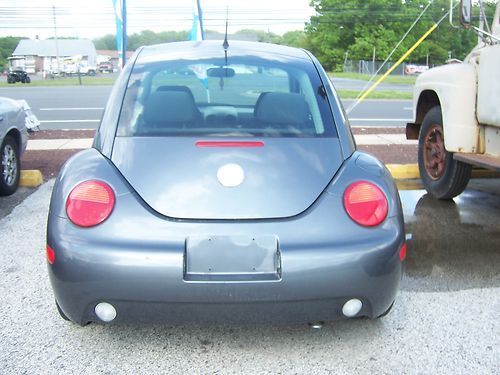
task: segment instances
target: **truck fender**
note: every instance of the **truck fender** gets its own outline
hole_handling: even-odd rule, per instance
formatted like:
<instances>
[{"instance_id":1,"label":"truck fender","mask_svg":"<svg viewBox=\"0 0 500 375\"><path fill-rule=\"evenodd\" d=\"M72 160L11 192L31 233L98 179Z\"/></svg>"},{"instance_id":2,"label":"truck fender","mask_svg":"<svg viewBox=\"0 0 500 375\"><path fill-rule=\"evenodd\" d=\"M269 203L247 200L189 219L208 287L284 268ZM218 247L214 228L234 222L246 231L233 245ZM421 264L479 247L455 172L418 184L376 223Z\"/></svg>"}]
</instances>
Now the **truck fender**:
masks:
<instances>
[{"instance_id":1,"label":"truck fender","mask_svg":"<svg viewBox=\"0 0 500 375\"><path fill-rule=\"evenodd\" d=\"M415 83L413 100L414 116L414 124L407 124L407 139L418 139L420 127L425 116L430 109L435 106L441 106L446 149L450 152L464 152L473 153L478 151L478 140L479 130L476 115L477 79L477 73L475 67L470 64L464 63L460 64L451 64L431 69L421 74Z\"/></svg>"}]
</instances>

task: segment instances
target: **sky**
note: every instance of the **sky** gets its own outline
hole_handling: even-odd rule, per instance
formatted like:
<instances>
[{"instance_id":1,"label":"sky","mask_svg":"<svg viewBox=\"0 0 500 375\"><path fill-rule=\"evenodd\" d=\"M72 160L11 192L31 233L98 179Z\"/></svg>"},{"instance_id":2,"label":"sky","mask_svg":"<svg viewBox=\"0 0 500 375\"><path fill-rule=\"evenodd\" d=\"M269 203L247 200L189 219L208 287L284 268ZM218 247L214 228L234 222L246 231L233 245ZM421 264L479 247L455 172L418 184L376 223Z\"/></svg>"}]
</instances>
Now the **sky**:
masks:
<instances>
[{"instance_id":1,"label":"sky","mask_svg":"<svg viewBox=\"0 0 500 375\"><path fill-rule=\"evenodd\" d=\"M0 0L0 37L9 35L45 39L54 36L54 28L53 5L55 10L58 37L98 38L104 34L115 34L115 18L111 0ZM309 5L310 0L200 0L203 12L205 30L225 31L226 4L229 9L229 34L247 28L269 31L279 34L293 30L301 30L314 12ZM193 0L127 0L129 34L147 29L155 31L182 30L191 30Z\"/></svg>"}]
</instances>

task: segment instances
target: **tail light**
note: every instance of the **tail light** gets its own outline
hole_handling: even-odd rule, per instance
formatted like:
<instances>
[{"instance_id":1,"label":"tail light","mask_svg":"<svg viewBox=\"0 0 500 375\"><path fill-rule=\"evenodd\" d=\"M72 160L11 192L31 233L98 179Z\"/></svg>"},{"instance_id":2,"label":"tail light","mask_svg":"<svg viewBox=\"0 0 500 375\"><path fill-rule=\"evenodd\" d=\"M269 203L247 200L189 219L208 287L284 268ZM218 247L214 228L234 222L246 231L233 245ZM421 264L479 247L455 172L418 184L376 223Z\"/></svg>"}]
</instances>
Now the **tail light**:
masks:
<instances>
[{"instance_id":1,"label":"tail light","mask_svg":"<svg viewBox=\"0 0 500 375\"><path fill-rule=\"evenodd\" d=\"M111 187L102 181L90 180L79 184L72 190L68 197L66 204L66 211L69 219L75 224L82 227L91 227L99 224L105 221L110 215L114 207L115 201L114 193Z\"/></svg>"},{"instance_id":2,"label":"tail light","mask_svg":"<svg viewBox=\"0 0 500 375\"><path fill-rule=\"evenodd\" d=\"M361 225L369 227L376 226L384 221L388 212L388 203L385 195L380 188L372 183L365 181L358 181L349 186L344 193L344 206L346 211L352 220Z\"/></svg>"}]
</instances>

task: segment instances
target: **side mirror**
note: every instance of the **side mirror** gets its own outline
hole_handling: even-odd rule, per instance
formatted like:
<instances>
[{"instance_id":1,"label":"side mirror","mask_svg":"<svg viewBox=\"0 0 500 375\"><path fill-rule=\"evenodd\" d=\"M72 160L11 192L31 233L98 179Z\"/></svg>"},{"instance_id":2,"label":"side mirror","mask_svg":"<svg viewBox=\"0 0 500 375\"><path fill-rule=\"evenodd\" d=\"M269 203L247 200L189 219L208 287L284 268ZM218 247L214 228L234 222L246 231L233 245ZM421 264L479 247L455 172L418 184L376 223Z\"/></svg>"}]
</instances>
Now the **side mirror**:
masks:
<instances>
[{"instance_id":1,"label":"side mirror","mask_svg":"<svg viewBox=\"0 0 500 375\"><path fill-rule=\"evenodd\" d=\"M471 25L472 21L472 1L470 0L461 0L460 7L460 22L464 27L468 27Z\"/></svg>"}]
</instances>

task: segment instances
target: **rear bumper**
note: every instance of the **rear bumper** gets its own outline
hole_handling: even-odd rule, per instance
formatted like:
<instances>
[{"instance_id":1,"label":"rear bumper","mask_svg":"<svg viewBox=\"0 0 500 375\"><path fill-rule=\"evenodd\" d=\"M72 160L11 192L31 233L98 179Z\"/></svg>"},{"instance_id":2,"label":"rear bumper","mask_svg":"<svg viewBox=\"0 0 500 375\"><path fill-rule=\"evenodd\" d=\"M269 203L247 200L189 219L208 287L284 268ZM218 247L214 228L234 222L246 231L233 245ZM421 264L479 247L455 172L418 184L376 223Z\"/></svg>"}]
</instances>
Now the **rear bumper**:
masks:
<instances>
[{"instance_id":1,"label":"rear bumper","mask_svg":"<svg viewBox=\"0 0 500 375\"><path fill-rule=\"evenodd\" d=\"M388 171L374 159L366 154L356 153L345 163L329 186L308 209L299 215L278 219L232 220L184 220L168 218L155 212L127 185L107 161L94 150L87 150L74 157L62 170L53 191L47 230L47 243L55 252L55 263L49 266L49 274L57 302L65 314L73 321L81 324L97 320L93 310L99 302L113 303L117 311L115 322L159 321L176 323L199 322L250 323L258 322L289 323L324 321L340 318L342 305L351 298L361 299L364 306L359 315L377 317L386 311L395 299L403 268L398 252L404 241L403 215L396 188ZM276 238L280 264L275 276L266 279L230 277L217 280L186 277L186 244L191 236L216 237ZM77 184L90 178L101 178L115 188L116 202L112 214L104 223L92 228L78 228L66 218L64 203L71 189ZM381 225L372 228L362 227L349 218L343 205L343 195L347 186L361 178L376 183L386 194L389 206L389 215ZM250 265L259 268L253 261L249 263L227 260L225 271L241 270ZM220 259L231 259L218 251ZM259 269L270 271L269 265ZM192 271L197 272L201 268L194 267ZM271 263L270 257L263 258Z\"/></svg>"},{"instance_id":2,"label":"rear bumper","mask_svg":"<svg viewBox=\"0 0 500 375\"><path fill-rule=\"evenodd\" d=\"M312 238L310 242L291 238L292 242L278 232L281 261L281 274L279 280L255 281L219 281L215 282L185 281L184 266L186 226L176 222L178 240L160 242L144 240L141 244L115 238L113 243L106 243L76 240L71 234L76 230L68 220L49 215L48 243L56 251L56 262L49 266L49 274L57 302L71 320L80 324L98 320L93 309L100 302L109 302L117 309L116 323L133 322L204 323L303 323L343 318L341 311L344 303L351 298L358 298L364 303L359 315L374 318L386 311L394 300L402 274L402 264L399 258L399 249L404 239L403 225L398 218L388 218L380 231L377 242L372 239L354 237L349 243L325 243ZM201 223L198 229L202 232L207 230Z\"/></svg>"}]
</instances>

